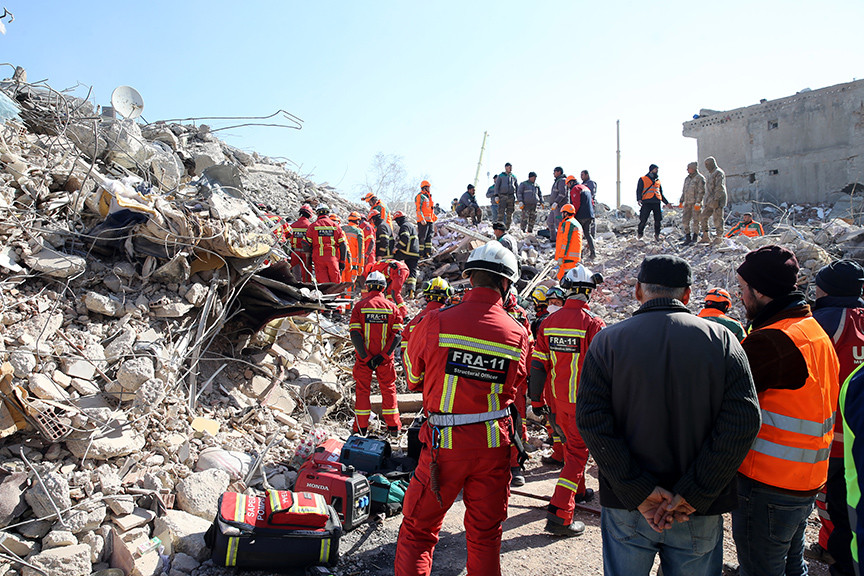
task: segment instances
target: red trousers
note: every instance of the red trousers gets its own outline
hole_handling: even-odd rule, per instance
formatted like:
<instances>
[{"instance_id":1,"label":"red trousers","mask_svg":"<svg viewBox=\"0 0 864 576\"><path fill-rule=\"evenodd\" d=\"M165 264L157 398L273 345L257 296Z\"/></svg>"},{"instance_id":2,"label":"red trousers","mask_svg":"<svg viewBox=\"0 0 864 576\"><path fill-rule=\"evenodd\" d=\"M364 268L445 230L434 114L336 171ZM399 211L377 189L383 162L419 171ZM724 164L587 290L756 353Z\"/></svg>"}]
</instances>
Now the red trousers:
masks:
<instances>
[{"instance_id":1,"label":"red trousers","mask_svg":"<svg viewBox=\"0 0 864 576\"><path fill-rule=\"evenodd\" d=\"M522 428L520 432L520 437L523 441L527 441L526 411L527 407L526 395L527 391L527 379L523 385L518 387L514 403L522 419ZM511 459L510 464L511 468L518 467L518 451L514 443L511 446Z\"/></svg>"},{"instance_id":2,"label":"red trousers","mask_svg":"<svg viewBox=\"0 0 864 576\"><path fill-rule=\"evenodd\" d=\"M440 449L437 456L439 471L440 493L443 506L438 503L430 485L431 450L425 445L405 496L403 506L403 522L398 536L395 562L395 576L428 576L431 572L433 554L444 517L461 490L465 509L464 525L467 543L467 575L472 576L501 576L500 553L503 522L506 518L511 475L509 468L509 446L477 450Z\"/></svg>"},{"instance_id":3,"label":"red trousers","mask_svg":"<svg viewBox=\"0 0 864 576\"><path fill-rule=\"evenodd\" d=\"M382 398L382 416L388 427L396 427L401 429L401 423L397 405L396 376L395 367L393 359L389 358L375 369ZM355 427L368 428L371 410L370 395L373 371L368 367L366 363L355 359L353 374L356 383L355 396Z\"/></svg>"},{"instance_id":4,"label":"red trousers","mask_svg":"<svg viewBox=\"0 0 864 576\"><path fill-rule=\"evenodd\" d=\"M574 499L576 494L582 494L586 491L585 482L585 468L589 456L589 452L576 426L575 412L565 412L559 410L556 415L556 422L563 432L566 439L564 446L564 465L551 501L551 506L558 510L554 513L568 524L572 522L575 505ZM567 407L573 407L569 403Z\"/></svg>"},{"instance_id":5,"label":"red trousers","mask_svg":"<svg viewBox=\"0 0 864 576\"><path fill-rule=\"evenodd\" d=\"M547 435L553 439L551 459L552 458L559 461L564 461L564 446L560 438L551 426L547 426ZM543 396L544 400L551 411L557 416L554 397L548 384L544 390Z\"/></svg>"},{"instance_id":6,"label":"red trousers","mask_svg":"<svg viewBox=\"0 0 864 576\"><path fill-rule=\"evenodd\" d=\"M292 252L291 254L290 261L292 273L297 280L301 282L307 283L311 282L311 270L310 255L307 253L302 253Z\"/></svg>"},{"instance_id":7,"label":"red trousers","mask_svg":"<svg viewBox=\"0 0 864 576\"><path fill-rule=\"evenodd\" d=\"M330 258L313 258L315 269L315 275L317 283L337 283L341 282L341 273L339 269L339 263L338 259L334 257Z\"/></svg>"},{"instance_id":8,"label":"red trousers","mask_svg":"<svg viewBox=\"0 0 864 576\"><path fill-rule=\"evenodd\" d=\"M828 513L825 499L827 490L827 483L821 489L817 495L815 504L821 525L818 537L818 543L823 549L827 550L829 537L833 531L834 525Z\"/></svg>"}]
</instances>

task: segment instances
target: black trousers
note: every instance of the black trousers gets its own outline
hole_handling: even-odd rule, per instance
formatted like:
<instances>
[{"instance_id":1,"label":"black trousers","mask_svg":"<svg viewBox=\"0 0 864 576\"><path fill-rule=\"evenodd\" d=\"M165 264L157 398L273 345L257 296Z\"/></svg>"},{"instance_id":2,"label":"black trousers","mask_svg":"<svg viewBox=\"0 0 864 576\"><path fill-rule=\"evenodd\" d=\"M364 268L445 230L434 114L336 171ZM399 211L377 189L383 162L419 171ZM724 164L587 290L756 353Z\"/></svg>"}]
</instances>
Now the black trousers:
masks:
<instances>
[{"instance_id":1,"label":"black trousers","mask_svg":"<svg viewBox=\"0 0 864 576\"><path fill-rule=\"evenodd\" d=\"M595 257L595 248L594 243L593 232L592 228L594 224L594 218L587 218L578 220L583 229L583 236L587 239L590 257Z\"/></svg>"},{"instance_id":2,"label":"black trousers","mask_svg":"<svg viewBox=\"0 0 864 576\"><path fill-rule=\"evenodd\" d=\"M423 257L431 255L432 243L431 245L432 231L433 228L432 223L423 223L417 222L418 236L418 240L421 258Z\"/></svg>"},{"instance_id":3,"label":"black trousers","mask_svg":"<svg viewBox=\"0 0 864 576\"><path fill-rule=\"evenodd\" d=\"M646 201L642 203L640 214L640 221L637 229L639 237L643 235L649 215L653 212L654 214L654 226L655 236L659 236L661 228L662 214L661 209L661 205L659 201Z\"/></svg>"},{"instance_id":4,"label":"black trousers","mask_svg":"<svg viewBox=\"0 0 864 576\"><path fill-rule=\"evenodd\" d=\"M834 527L827 544L828 551L835 560L835 564L830 567L830 574L834 576L854 576L853 561L851 551L852 534L850 526L846 496L844 462L842 457L831 457L829 461L829 467L826 485L826 504L828 514Z\"/></svg>"}]
</instances>

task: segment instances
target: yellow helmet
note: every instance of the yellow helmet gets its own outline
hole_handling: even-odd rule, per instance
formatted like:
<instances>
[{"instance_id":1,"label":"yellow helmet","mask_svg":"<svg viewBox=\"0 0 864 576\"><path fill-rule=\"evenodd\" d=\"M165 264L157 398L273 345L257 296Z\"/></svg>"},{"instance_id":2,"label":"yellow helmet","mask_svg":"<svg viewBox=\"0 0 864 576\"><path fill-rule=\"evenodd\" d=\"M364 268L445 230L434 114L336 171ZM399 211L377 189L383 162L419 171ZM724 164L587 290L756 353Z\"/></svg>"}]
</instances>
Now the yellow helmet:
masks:
<instances>
[{"instance_id":1,"label":"yellow helmet","mask_svg":"<svg viewBox=\"0 0 864 576\"><path fill-rule=\"evenodd\" d=\"M531 298L535 306L545 306L547 303L547 296L548 286L540 285L531 293Z\"/></svg>"},{"instance_id":2,"label":"yellow helmet","mask_svg":"<svg viewBox=\"0 0 864 576\"><path fill-rule=\"evenodd\" d=\"M422 290L423 294L426 299L441 302L445 302L452 296L453 291L448 281L441 277L435 277L432 279L424 283Z\"/></svg>"}]
</instances>

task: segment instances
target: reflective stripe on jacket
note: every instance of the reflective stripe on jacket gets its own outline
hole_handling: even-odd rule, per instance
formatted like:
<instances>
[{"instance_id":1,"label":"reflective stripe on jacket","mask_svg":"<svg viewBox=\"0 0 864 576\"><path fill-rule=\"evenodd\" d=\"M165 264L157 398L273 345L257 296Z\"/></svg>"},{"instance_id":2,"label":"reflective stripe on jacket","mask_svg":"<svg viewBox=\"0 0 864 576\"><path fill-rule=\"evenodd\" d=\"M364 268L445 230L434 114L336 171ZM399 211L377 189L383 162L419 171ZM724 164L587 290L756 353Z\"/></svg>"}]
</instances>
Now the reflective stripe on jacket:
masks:
<instances>
[{"instance_id":1,"label":"reflective stripe on jacket","mask_svg":"<svg viewBox=\"0 0 864 576\"><path fill-rule=\"evenodd\" d=\"M750 237L756 237L765 235L762 225L758 222L753 221L745 224L743 221L738 223L726 233L725 237L731 237L737 235L742 235Z\"/></svg>"},{"instance_id":2,"label":"reflective stripe on jacket","mask_svg":"<svg viewBox=\"0 0 864 576\"><path fill-rule=\"evenodd\" d=\"M431 195L425 192L421 192L415 196L416 223L422 223L422 224L435 222L438 218L434 213L434 204L431 198Z\"/></svg>"},{"instance_id":3,"label":"reflective stripe on jacket","mask_svg":"<svg viewBox=\"0 0 864 576\"><path fill-rule=\"evenodd\" d=\"M343 276L343 281L354 281L364 268L364 257L366 252L365 245L364 231L360 228L353 225L347 225L342 227L344 233L346 238L349 252L348 257L349 261L346 266Z\"/></svg>"},{"instance_id":4,"label":"reflective stripe on jacket","mask_svg":"<svg viewBox=\"0 0 864 576\"><path fill-rule=\"evenodd\" d=\"M562 221L559 225L557 234L555 258L567 262L574 262L578 263L581 259L582 245L582 227L576 219L572 217Z\"/></svg>"},{"instance_id":5,"label":"reflective stripe on jacket","mask_svg":"<svg viewBox=\"0 0 864 576\"><path fill-rule=\"evenodd\" d=\"M835 412L839 390L839 363L831 341L814 318L786 318L758 329L780 330L792 340L804 358L810 375L800 389L767 389L758 394L762 418L761 429L739 470L741 474L768 485L795 491L809 491L819 489L826 482L830 449L834 433Z\"/></svg>"},{"instance_id":6,"label":"reflective stripe on jacket","mask_svg":"<svg viewBox=\"0 0 864 576\"><path fill-rule=\"evenodd\" d=\"M641 177L642 187L641 201L650 200L661 200L662 196L660 191L661 185L659 177L653 181L647 175Z\"/></svg>"},{"instance_id":7,"label":"reflective stripe on jacket","mask_svg":"<svg viewBox=\"0 0 864 576\"><path fill-rule=\"evenodd\" d=\"M370 292L358 301L352 310L349 327L349 331L356 331L362 334L367 355L372 356L387 352L395 337L401 333L402 327L399 311L394 303L386 298L380 291L376 290Z\"/></svg>"},{"instance_id":8,"label":"reflective stripe on jacket","mask_svg":"<svg viewBox=\"0 0 864 576\"><path fill-rule=\"evenodd\" d=\"M311 245L313 258L339 258L339 250L338 245L345 243L344 233L340 227L335 224L331 219L326 216L320 216L317 220L308 227L305 236Z\"/></svg>"}]
</instances>

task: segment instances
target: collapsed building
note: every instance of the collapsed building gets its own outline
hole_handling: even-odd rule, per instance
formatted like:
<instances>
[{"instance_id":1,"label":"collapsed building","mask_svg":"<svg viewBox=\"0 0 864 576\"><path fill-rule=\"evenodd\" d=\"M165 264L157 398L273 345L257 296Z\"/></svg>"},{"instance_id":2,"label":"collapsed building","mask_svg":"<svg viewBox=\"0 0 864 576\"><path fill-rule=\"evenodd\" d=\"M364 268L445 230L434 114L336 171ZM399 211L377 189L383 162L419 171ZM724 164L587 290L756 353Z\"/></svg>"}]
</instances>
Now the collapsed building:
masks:
<instances>
[{"instance_id":1,"label":"collapsed building","mask_svg":"<svg viewBox=\"0 0 864 576\"><path fill-rule=\"evenodd\" d=\"M794 95L727 111L702 109L698 116L683 124L683 135L697 140L700 167L708 156L714 156L725 172L730 201L742 201L804 203L826 202L848 205L848 216L860 218L864 183L864 79L814 90L805 89Z\"/></svg>"}]
</instances>

